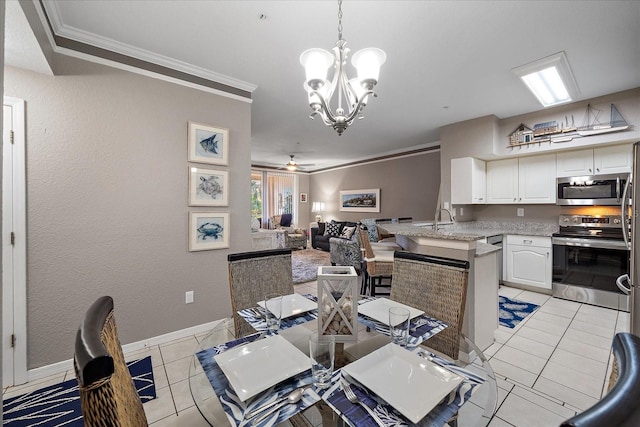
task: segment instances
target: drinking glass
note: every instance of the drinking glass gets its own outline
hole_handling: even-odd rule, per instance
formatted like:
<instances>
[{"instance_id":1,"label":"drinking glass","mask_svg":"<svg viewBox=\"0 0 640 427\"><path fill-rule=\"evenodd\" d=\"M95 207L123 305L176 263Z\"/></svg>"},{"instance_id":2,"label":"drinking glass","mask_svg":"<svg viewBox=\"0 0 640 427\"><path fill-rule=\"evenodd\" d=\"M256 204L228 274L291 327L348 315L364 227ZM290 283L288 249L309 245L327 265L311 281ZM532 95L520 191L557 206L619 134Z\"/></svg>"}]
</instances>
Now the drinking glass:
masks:
<instances>
[{"instance_id":1,"label":"drinking glass","mask_svg":"<svg viewBox=\"0 0 640 427\"><path fill-rule=\"evenodd\" d=\"M335 337L332 335L318 335L318 333L313 333L310 337L309 344L313 383L317 388L327 388L331 383L331 377L333 373L335 357Z\"/></svg>"},{"instance_id":2,"label":"drinking glass","mask_svg":"<svg viewBox=\"0 0 640 427\"><path fill-rule=\"evenodd\" d=\"M265 295L265 305L267 329L269 333L274 333L278 331L280 327L282 311L282 301L283 297L282 294L276 293L269 293Z\"/></svg>"},{"instance_id":3,"label":"drinking glass","mask_svg":"<svg viewBox=\"0 0 640 427\"><path fill-rule=\"evenodd\" d=\"M389 310L389 322L390 334L392 338L392 342L405 348L408 340L410 313L408 309L400 307L391 307Z\"/></svg>"}]
</instances>

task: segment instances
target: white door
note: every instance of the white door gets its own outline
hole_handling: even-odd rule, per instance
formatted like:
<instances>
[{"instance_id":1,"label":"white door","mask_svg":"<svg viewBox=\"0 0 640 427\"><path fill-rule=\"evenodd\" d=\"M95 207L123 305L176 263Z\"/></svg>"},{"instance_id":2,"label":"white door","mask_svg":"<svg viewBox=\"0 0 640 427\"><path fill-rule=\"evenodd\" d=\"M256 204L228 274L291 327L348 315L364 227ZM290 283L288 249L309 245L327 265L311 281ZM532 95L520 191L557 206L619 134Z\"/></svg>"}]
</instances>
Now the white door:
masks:
<instances>
[{"instance_id":1,"label":"white door","mask_svg":"<svg viewBox=\"0 0 640 427\"><path fill-rule=\"evenodd\" d=\"M3 363L2 372L3 386L26 383L27 379L26 360L26 254L25 163L24 100L5 97L3 105L3 166L2 189L2 310L2 339Z\"/></svg>"}]
</instances>

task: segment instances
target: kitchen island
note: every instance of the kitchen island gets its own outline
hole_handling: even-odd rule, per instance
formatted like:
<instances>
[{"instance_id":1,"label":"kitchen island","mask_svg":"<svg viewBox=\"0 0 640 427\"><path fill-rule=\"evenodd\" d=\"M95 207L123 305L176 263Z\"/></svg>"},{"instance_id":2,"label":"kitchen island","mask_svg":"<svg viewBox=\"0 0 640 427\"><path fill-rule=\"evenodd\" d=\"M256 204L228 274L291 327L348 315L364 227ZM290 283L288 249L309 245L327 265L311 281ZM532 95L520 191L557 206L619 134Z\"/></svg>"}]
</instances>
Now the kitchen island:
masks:
<instances>
[{"instance_id":1,"label":"kitchen island","mask_svg":"<svg viewBox=\"0 0 640 427\"><path fill-rule=\"evenodd\" d=\"M470 266L464 319L462 331L483 350L489 347L494 341L494 332L498 327L498 255L502 256L500 247L477 242L487 236L466 231L462 231L447 229L435 230L431 222L418 221L413 223L391 223L377 224L382 232L395 235L396 241L403 249L411 252L468 261Z\"/></svg>"}]
</instances>

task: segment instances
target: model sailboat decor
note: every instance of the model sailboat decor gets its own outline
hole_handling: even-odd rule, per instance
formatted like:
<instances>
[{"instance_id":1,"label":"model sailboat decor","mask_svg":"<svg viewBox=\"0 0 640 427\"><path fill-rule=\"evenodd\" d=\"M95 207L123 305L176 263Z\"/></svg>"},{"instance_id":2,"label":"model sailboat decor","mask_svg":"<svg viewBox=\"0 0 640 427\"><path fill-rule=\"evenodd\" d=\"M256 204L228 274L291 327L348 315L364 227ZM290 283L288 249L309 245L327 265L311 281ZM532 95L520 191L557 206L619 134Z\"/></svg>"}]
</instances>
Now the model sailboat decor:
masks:
<instances>
[{"instance_id":1,"label":"model sailboat decor","mask_svg":"<svg viewBox=\"0 0 640 427\"><path fill-rule=\"evenodd\" d=\"M577 131L580 136L587 136L618 131L625 130L629 127L627 123L613 103L612 102L611 107L610 119L608 123L600 123L598 120L600 110L595 109L588 104L585 116L585 124L579 127Z\"/></svg>"},{"instance_id":2,"label":"model sailboat decor","mask_svg":"<svg viewBox=\"0 0 640 427\"><path fill-rule=\"evenodd\" d=\"M629 128L628 124L614 104L611 104L611 108L610 121L603 123L598 120L600 112L588 103L584 121L582 126L576 127L574 123L573 114L571 117L571 123L569 123L569 119L566 115L563 122L561 120L559 125L557 121L551 121L535 124L532 129L524 124L520 124L509 136L509 147L519 146L544 142L557 143L568 142L577 137L586 137L601 134L622 131Z\"/></svg>"}]
</instances>

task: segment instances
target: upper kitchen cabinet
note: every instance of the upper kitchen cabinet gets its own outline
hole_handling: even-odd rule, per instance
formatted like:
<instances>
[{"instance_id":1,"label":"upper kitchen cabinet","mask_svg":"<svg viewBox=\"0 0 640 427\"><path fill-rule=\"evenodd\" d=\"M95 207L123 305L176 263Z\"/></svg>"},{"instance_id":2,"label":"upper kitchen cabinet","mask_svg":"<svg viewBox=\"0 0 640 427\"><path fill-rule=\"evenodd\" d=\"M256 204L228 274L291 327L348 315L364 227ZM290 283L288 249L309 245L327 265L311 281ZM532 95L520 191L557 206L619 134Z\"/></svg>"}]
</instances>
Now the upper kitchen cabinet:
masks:
<instances>
[{"instance_id":1,"label":"upper kitchen cabinet","mask_svg":"<svg viewBox=\"0 0 640 427\"><path fill-rule=\"evenodd\" d=\"M485 161L470 157L451 159L451 204L486 204L486 178Z\"/></svg>"},{"instance_id":2,"label":"upper kitchen cabinet","mask_svg":"<svg viewBox=\"0 0 640 427\"><path fill-rule=\"evenodd\" d=\"M549 204L556 204L556 198L555 180L556 172L556 154L549 155L533 156L519 159L518 172L519 203L534 204L534 203Z\"/></svg>"},{"instance_id":3,"label":"upper kitchen cabinet","mask_svg":"<svg viewBox=\"0 0 640 427\"><path fill-rule=\"evenodd\" d=\"M487 203L492 204L510 204L518 202L518 159L507 159L487 162L486 166L487 176Z\"/></svg>"},{"instance_id":4,"label":"upper kitchen cabinet","mask_svg":"<svg viewBox=\"0 0 640 427\"><path fill-rule=\"evenodd\" d=\"M582 176L630 172L632 165L632 150L630 145L627 144L623 145L608 146L597 148L557 153L557 177Z\"/></svg>"},{"instance_id":5,"label":"upper kitchen cabinet","mask_svg":"<svg viewBox=\"0 0 640 427\"><path fill-rule=\"evenodd\" d=\"M492 204L555 204L556 200L555 188L556 162L555 154L527 157L517 159L510 159L487 162L487 203Z\"/></svg>"}]
</instances>

